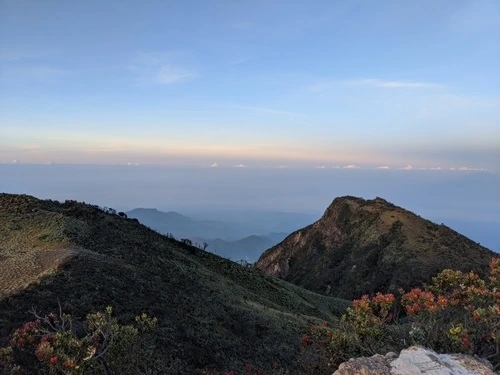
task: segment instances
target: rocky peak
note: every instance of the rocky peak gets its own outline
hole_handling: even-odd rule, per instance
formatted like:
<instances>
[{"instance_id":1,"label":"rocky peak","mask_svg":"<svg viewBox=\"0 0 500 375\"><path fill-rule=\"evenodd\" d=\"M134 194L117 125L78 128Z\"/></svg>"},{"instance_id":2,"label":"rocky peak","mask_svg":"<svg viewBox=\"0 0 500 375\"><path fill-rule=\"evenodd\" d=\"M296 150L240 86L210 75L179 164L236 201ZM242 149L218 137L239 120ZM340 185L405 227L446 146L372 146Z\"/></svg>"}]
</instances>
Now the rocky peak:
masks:
<instances>
[{"instance_id":1,"label":"rocky peak","mask_svg":"<svg viewBox=\"0 0 500 375\"><path fill-rule=\"evenodd\" d=\"M291 234L283 242L268 250L262 255L256 265L265 272L315 291L345 298L356 298L366 293L373 293L379 291L393 291L401 287L405 288L421 286L446 267L469 272L473 270L481 274L486 271L493 253L478 244L442 225L435 224L418 216L379 197L370 200L349 196L334 199L320 220L309 226Z\"/></svg>"}]
</instances>

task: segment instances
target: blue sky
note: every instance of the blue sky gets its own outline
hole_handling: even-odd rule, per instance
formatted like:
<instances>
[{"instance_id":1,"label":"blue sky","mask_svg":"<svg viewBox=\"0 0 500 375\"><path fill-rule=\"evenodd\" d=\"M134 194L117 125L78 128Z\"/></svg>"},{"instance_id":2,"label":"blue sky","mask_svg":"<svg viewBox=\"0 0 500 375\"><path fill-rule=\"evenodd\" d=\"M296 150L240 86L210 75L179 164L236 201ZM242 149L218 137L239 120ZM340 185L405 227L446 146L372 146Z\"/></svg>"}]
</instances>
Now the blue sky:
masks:
<instances>
[{"instance_id":1,"label":"blue sky","mask_svg":"<svg viewBox=\"0 0 500 375\"><path fill-rule=\"evenodd\" d=\"M177 165L343 167L347 166L404 168L483 169L500 172L500 2L494 0L464 1L207 1L28 1L0 0L0 162L47 163L122 164L130 163Z\"/></svg>"}]
</instances>

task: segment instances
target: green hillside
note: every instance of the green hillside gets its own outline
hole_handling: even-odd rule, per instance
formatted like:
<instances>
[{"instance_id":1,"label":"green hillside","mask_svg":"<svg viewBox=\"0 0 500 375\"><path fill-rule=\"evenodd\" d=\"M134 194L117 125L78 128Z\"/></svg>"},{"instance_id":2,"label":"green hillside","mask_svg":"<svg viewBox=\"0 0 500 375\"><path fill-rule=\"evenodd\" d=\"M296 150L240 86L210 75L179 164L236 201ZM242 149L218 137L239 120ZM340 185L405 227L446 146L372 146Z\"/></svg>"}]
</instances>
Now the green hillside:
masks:
<instances>
[{"instance_id":1,"label":"green hillside","mask_svg":"<svg viewBox=\"0 0 500 375\"><path fill-rule=\"evenodd\" d=\"M259 270L242 267L235 263L161 235L130 219L104 212L98 207L72 201L61 203L22 195L0 194L0 347L13 330L32 318L29 311L33 306L43 314L56 310L59 300L64 311L80 318L111 305L121 322L129 323L137 313L145 312L158 318L159 326L155 334L157 350L171 373L193 373L206 368L229 369L238 370L248 363L258 368L270 368L275 360L293 370L295 357L300 349L300 335L312 324L324 320L335 321L348 305L346 301L317 294L265 275Z\"/></svg>"}]
</instances>

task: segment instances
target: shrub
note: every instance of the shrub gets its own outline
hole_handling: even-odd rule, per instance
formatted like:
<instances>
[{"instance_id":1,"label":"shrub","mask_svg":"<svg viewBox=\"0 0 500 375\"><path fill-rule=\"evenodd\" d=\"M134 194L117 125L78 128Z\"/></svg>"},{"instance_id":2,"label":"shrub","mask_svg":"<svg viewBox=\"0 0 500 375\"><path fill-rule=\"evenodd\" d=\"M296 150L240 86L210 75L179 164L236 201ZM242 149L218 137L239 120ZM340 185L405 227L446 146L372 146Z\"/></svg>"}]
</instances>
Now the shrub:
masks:
<instances>
[{"instance_id":1,"label":"shrub","mask_svg":"<svg viewBox=\"0 0 500 375\"><path fill-rule=\"evenodd\" d=\"M439 351L448 351L474 354L491 361L496 369L500 366L500 291L498 290L500 278L500 258L494 258L490 264L490 273L488 279L482 279L474 272L466 273L450 270L445 270L432 279L432 284L424 291L415 288L403 296L402 303L412 323L410 334L413 343L423 345Z\"/></svg>"},{"instance_id":2,"label":"shrub","mask_svg":"<svg viewBox=\"0 0 500 375\"><path fill-rule=\"evenodd\" d=\"M408 337L412 344L418 344L440 352L457 352L476 355L489 360L497 370L500 366L500 258L493 258L490 264L489 278L483 279L473 272L467 273L446 269L432 279L432 284L424 289L416 288L402 295L400 303L407 315L398 320L399 303L395 304L395 295L378 293L372 298L366 295L355 301L342 317L340 325L333 329L327 325L311 327L310 331L302 336L301 343L303 349L298 362L311 373L325 373L351 357L378 353L383 354L390 350L400 350Z\"/></svg>"},{"instance_id":3,"label":"shrub","mask_svg":"<svg viewBox=\"0 0 500 375\"><path fill-rule=\"evenodd\" d=\"M34 312L36 320L27 323L13 333L8 347L0 349L0 368L4 368L4 373L49 373L80 374L89 373L119 374L156 373L152 365L155 361L154 354L154 348L149 340L148 332L156 326L156 318L151 318L144 314L136 317L134 325L120 325L112 315L112 308L108 307L105 311L89 314L84 322L74 321L70 315L61 312L43 317Z\"/></svg>"}]
</instances>

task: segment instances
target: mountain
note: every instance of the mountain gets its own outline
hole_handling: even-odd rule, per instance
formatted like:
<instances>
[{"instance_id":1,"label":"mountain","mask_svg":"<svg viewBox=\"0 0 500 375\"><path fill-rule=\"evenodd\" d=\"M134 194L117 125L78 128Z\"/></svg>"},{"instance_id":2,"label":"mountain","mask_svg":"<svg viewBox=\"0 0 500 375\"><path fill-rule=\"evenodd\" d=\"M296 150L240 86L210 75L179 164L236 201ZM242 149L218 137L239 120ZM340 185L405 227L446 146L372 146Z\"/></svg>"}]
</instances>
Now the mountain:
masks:
<instances>
[{"instance_id":1,"label":"mountain","mask_svg":"<svg viewBox=\"0 0 500 375\"><path fill-rule=\"evenodd\" d=\"M430 281L432 277L445 268L458 269L464 271L474 270L484 274L494 253L443 225L437 225L383 199L366 200L354 197L347 196L335 199L325 212L321 219L309 226L293 233L282 242L263 253L255 266L269 274L317 292L350 299L358 297L366 293L373 293L379 291L394 291L401 287L407 289Z\"/></svg>"},{"instance_id":2,"label":"mountain","mask_svg":"<svg viewBox=\"0 0 500 375\"><path fill-rule=\"evenodd\" d=\"M165 212L149 208L137 208L126 213L129 217L136 218L143 224L164 234L171 233L177 238L202 238L206 240L221 239L225 241L235 241L252 235L263 236L268 236L274 233L290 233L317 219L320 215L305 213L270 211L241 211L237 210L225 212L211 211L194 212L186 216L174 211Z\"/></svg>"},{"instance_id":3,"label":"mountain","mask_svg":"<svg viewBox=\"0 0 500 375\"><path fill-rule=\"evenodd\" d=\"M6 344L8 336L25 322L34 318L29 312L34 306L41 315L56 311L60 302L62 310L78 318L84 318L89 312L102 311L110 304L120 322L128 325L137 314L144 312L159 319L155 334L156 350L170 373L200 373L204 368L227 369L242 372L246 362L257 368L270 369L275 360L284 364L294 372L295 358L300 349L300 337L311 325L327 320L333 323L348 305L346 301L318 294L266 275L256 269L243 267L228 260L164 236L131 219L102 210L98 207L73 201L60 202L40 199L24 195L0 194L0 321L0 347Z\"/></svg>"},{"instance_id":4,"label":"mountain","mask_svg":"<svg viewBox=\"0 0 500 375\"><path fill-rule=\"evenodd\" d=\"M210 251L234 261L245 260L251 263L255 262L265 250L275 245L283 240L289 233L271 233L267 235L251 235L235 241L228 241L221 239L216 239L212 240L200 238L192 238L193 242L200 244L206 243L208 245L206 250Z\"/></svg>"},{"instance_id":5,"label":"mountain","mask_svg":"<svg viewBox=\"0 0 500 375\"><path fill-rule=\"evenodd\" d=\"M231 224L213 220L202 220L198 221L174 211L165 212L154 209L146 208L138 208L127 212L128 217L137 219L143 224L164 234L170 233L177 238L184 238L199 237L203 238L226 237L228 233L232 233L235 229Z\"/></svg>"}]
</instances>

